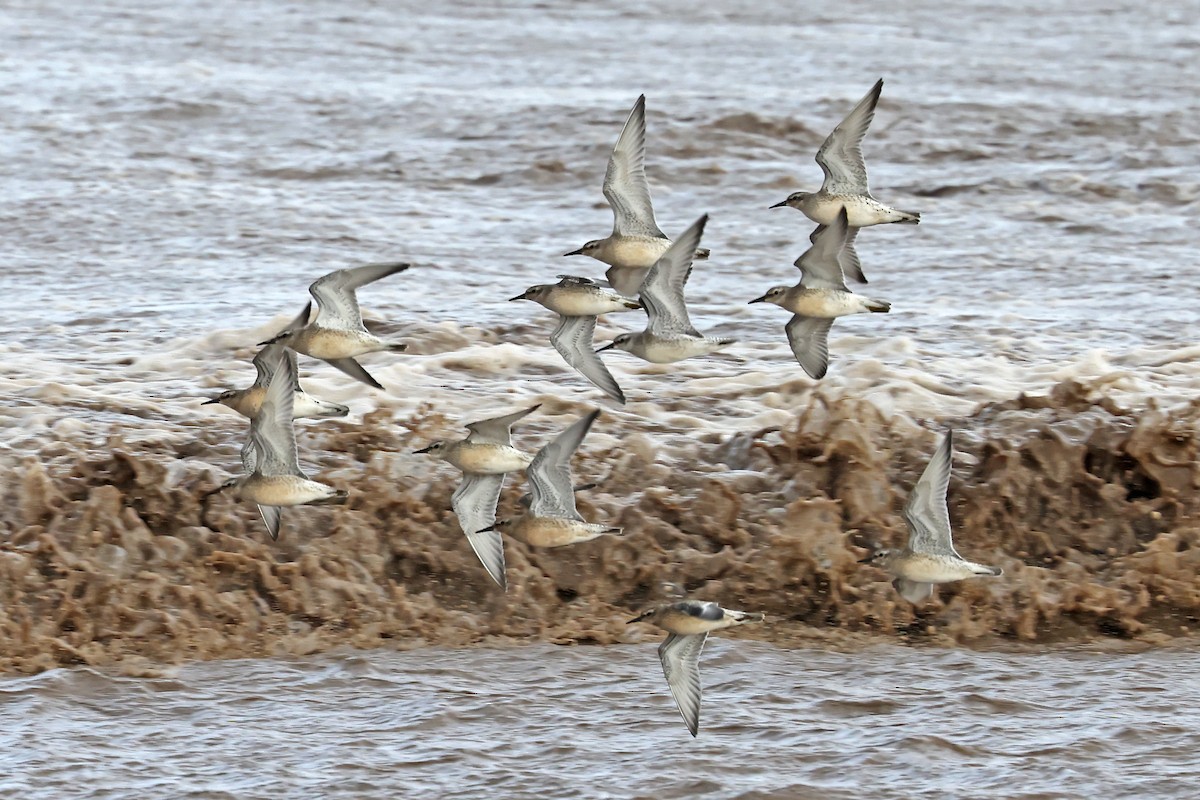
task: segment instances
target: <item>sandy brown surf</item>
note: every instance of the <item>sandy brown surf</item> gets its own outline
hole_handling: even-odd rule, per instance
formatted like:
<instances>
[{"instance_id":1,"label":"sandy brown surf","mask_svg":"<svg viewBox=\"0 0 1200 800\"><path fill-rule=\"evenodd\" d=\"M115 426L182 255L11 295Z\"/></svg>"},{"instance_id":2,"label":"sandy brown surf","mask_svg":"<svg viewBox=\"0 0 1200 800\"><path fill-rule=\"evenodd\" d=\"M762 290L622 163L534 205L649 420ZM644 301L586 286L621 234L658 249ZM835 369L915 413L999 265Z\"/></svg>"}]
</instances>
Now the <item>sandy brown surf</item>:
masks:
<instances>
[{"instance_id":1,"label":"sandy brown surf","mask_svg":"<svg viewBox=\"0 0 1200 800\"><path fill-rule=\"evenodd\" d=\"M479 566L448 507L457 473L429 462L416 471L410 452L454 425L431 411L406 420L381 409L358 425L336 421L304 428L301 438L314 475L352 492L347 507L288 509L281 541L271 543L253 508L214 492L221 479L208 464L213 449L237 456L220 432L198 429L187 438L114 428L104 445L66 435L20 463L2 468L4 545L0 546L0 670L29 673L66 665L112 666L133 673L187 660L311 653L345 645L361 648L533 641L610 643L639 637L624 625L631 612L654 600L661 580L677 581L694 596L767 613L770 624L746 633L778 643L907 638L988 646L1009 641L1049 642L1117 637L1156 643L1190 632L1200 611L1200 498L1195 434L1200 402L1169 410L1121 408L1095 388L1069 381L1043 397L987 405L951 424L961 433L949 498L958 549L969 558L1003 567L1004 577L942 586L931 603L914 608L897 596L883 573L857 563L870 545L902 543L907 533L899 510L929 455L935 435L861 401L812 392L787 427L702 440L688 455L696 469L669 467L678 455L657 450L643 430L623 431L618 449L584 445L575 461L576 478L600 483L578 499L584 517L625 527L626 535L546 552L507 540L509 593L499 592ZM513 510L523 484L509 480L500 513Z\"/></svg>"}]
</instances>

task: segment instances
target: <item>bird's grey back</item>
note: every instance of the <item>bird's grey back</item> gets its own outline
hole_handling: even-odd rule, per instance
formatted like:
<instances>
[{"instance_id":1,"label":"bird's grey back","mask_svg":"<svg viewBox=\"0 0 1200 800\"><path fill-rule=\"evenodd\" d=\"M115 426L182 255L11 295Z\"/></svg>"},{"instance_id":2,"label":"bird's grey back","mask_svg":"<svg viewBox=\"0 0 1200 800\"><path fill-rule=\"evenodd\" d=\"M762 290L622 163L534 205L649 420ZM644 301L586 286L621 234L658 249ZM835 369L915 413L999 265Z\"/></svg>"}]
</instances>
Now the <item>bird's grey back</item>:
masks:
<instances>
[{"instance_id":1,"label":"bird's grey back","mask_svg":"<svg viewBox=\"0 0 1200 800\"><path fill-rule=\"evenodd\" d=\"M672 608L694 617L708 621L718 621L724 618L725 612L719 604L710 601L684 600L670 605Z\"/></svg>"}]
</instances>

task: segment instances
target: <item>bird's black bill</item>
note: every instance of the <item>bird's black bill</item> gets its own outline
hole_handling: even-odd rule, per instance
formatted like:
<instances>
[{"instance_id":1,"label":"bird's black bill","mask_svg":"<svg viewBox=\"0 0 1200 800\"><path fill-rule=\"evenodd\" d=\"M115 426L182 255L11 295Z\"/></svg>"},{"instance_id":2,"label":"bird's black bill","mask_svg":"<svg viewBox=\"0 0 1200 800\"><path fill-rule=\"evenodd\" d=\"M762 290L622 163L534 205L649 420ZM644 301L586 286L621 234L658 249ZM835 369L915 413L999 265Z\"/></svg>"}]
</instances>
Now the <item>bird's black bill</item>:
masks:
<instances>
[{"instance_id":1,"label":"bird's black bill","mask_svg":"<svg viewBox=\"0 0 1200 800\"><path fill-rule=\"evenodd\" d=\"M434 445L429 445L427 447L413 451L415 455L416 454L424 454L429 452L433 449Z\"/></svg>"},{"instance_id":2,"label":"bird's black bill","mask_svg":"<svg viewBox=\"0 0 1200 800\"><path fill-rule=\"evenodd\" d=\"M474 533L492 532L496 531L496 527L497 526L494 525L481 529Z\"/></svg>"},{"instance_id":3,"label":"bird's black bill","mask_svg":"<svg viewBox=\"0 0 1200 800\"><path fill-rule=\"evenodd\" d=\"M595 351L596 353L600 353L611 349L615 347L615 342L614 342L600 348Z\"/></svg>"},{"instance_id":4,"label":"bird's black bill","mask_svg":"<svg viewBox=\"0 0 1200 800\"><path fill-rule=\"evenodd\" d=\"M200 405L215 404L220 403L220 399L218 396L217 398L213 398L203 401Z\"/></svg>"},{"instance_id":5,"label":"bird's black bill","mask_svg":"<svg viewBox=\"0 0 1200 800\"><path fill-rule=\"evenodd\" d=\"M514 301L526 299L526 294L522 294L515 297L509 298L509 302Z\"/></svg>"},{"instance_id":6,"label":"bird's black bill","mask_svg":"<svg viewBox=\"0 0 1200 800\"><path fill-rule=\"evenodd\" d=\"M584 254L582 248L563 254L564 257L569 256L581 255Z\"/></svg>"},{"instance_id":7,"label":"bird's black bill","mask_svg":"<svg viewBox=\"0 0 1200 800\"><path fill-rule=\"evenodd\" d=\"M767 294L747 302L747 304L753 304L763 302L765 302L767 298Z\"/></svg>"},{"instance_id":8,"label":"bird's black bill","mask_svg":"<svg viewBox=\"0 0 1200 800\"><path fill-rule=\"evenodd\" d=\"M784 200L769 207L770 208L774 208L783 207L787 206L788 201Z\"/></svg>"}]
</instances>

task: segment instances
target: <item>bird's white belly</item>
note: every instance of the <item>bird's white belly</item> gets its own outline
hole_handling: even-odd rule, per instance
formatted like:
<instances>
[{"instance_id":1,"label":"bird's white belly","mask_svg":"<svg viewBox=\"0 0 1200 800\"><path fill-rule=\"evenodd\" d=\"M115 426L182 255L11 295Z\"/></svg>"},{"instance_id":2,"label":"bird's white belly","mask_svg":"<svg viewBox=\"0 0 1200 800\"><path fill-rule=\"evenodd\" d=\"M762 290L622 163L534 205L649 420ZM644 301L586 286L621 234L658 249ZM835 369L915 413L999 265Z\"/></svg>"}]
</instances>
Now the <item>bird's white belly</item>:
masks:
<instances>
[{"instance_id":1,"label":"bird's white belly","mask_svg":"<svg viewBox=\"0 0 1200 800\"><path fill-rule=\"evenodd\" d=\"M639 348L633 352L647 361L660 364L677 362L689 358L710 353L724 345L703 338L681 337L669 339L653 339L641 342Z\"/></svg>"},{"instance_id":2,"label":"bird's white belly","mask_svg":"<svg viewBox=\"0 0 1200 800\"><path fill-rule=\"evenodd\" d=\"M294 398L293 419L302 419L330 416L337 410L330 404L324 403L303 392L296 392Z\"/></svg>"},{"instance_id":3,"label":"bird's white belly","mask_svg":"<svg viewBox=\"0 0 1200 800\"><path fill-rule=\"evenodd\" d=\"M549 302L545 303L547 308L563 316L597 316L608 313L629 310L624 301L594 292L566 291L552 296Z\"/></svg>"},{"instance_id":4,"label":"bird's white belly","mask_svg":"<svg viewBox=\"0 0 1200 800\"><path fill-rule=\"evenodd\" d=\"M897 576L910 581L935 584L944 583L970 578L975 575L966 561L956 559L924 556L911 556L902 562L901 568L897 570Z\"/></svg>"},{"instance_id":5,"label":"bird's white belly","mask_svg":"<svg viewBox=\"0 0 1200 800\"><path fill-rule=\"evenodd\" d=\"M805 212L810 218L823 225L832 225L836 220L841 207L846 207L848 226L856 228L866 227L892 222L897 219L896 213L871 197L860 195L837 195L823 197Z\"/></svg>"},{"instance_id":6,"label":"bird's white belly","mask_svg":"<svg viewBox=\"0 0 1200 800\"><path fill-rule=\"evenodd\" d=\"M831 319L841 316L864 312L863 298L851 292L826 289L810 289L794 294L789 300L787 310L806 317Z\"/></svg>"},{"instance_id":7,"label":"bird's white belly","mask_svg":"<svg viewBox=\"0 0 1200 800\"><path fill-rule=\"evenodd\" d=\"M672 633L680 635L695 635L730 626L731 620L724 619L715 621L704 619L680 612L675 612L666 615L658 622L659 626Z\"/></svg>"}]
</instances>

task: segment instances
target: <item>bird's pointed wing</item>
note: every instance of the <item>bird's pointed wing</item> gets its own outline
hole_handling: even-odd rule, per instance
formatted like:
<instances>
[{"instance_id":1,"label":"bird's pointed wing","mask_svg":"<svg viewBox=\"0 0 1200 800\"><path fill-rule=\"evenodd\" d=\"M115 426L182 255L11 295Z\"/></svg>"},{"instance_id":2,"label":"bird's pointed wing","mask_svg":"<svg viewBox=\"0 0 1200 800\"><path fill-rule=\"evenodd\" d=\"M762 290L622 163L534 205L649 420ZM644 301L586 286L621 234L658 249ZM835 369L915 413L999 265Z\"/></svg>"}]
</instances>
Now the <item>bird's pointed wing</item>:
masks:
<instances>
[{"instance_id":1,"label":"bird's pointed wing","mask_svg":"<svg viewBox=\"0 0 1200 800\"><path fill-rule=\"evenodd\" d=\"M281 508L276 506L258 505L258 509L270 535L273 540L278 540L281 522Z\"/></svg>"},{"instance_id":2,"label":"bird's pointed wing","mask_svg":"<svg viewBox=\"0 0 1200 800\"><path fill-rule=\"evenodd\" d=\"M524 509L529 510L532 500L532 495L529 493L525 493L518 498L518 502ZM574 486L573 491L577 493L586 490L595 488L598 484L594 483L586 483Z\"/></svg>"},{"instance_id":3,"label":"bird's pointed wing","mask_svg":"<svg viewBox=\"0 0 1200 800\"><path fill-rule=\"evenodd\" d=\"M606 279L605 283L621 295L628 297L636 297L649 272L649 268L636 267L610 266L605 273Z\"/></svg>"},{"instance_id":4,"label":"bird's pointed wing","mask_svg":"<svg viewBox=\"0 0 1200 800\"><path fill-rule=\"evenodd\" d=\"M318 305L318 319L322 327L343 330L365 330L356 296L356 289L362 286L407 269L409 265L405 263L379 263L334 271L320 278L310 285L309 290Z\"/></svg>"},{"instance_id":5,"label":"bird's pointed wing","mask_svg":"<svg viewBox=\"0 0 1200 800\"><path fill-rule=\"evenodd\" d=\"M467 438L467 442L499 444L507 446L511 445L511 425L540 408L540 403L529 408L506 415L487 419L471 423L466 426L470 433Z\"/></svg>"},{"instance_id":6,"label":"bird's pointed wing","mask_svg":"<svg viewBox=\"0 0 1200 800\"><path fill-rule=\"evenodd\" d=\"M953 455L952 432L949 430L910 494L904 510L904 516L910 530L909 548L914 552L958 555L953 548L947 502L947 494Z\"/></svg>"},{"instance_id":7,"label":"bird's pointed wing","mask_svg":"<svg viewBox=\"0 0 1200 800\"><path fill-rule=\"evenodd\" d=\"M365 384L378 389L384 389L384 387L366 371L364 367L353 358L343 358L341 359L326 359L327 363L353 378Z\"/></svg>"},{"instance_id":8,"label":"bird's pointed wing","mask_svg":"<svg viewBox=\"0 0 1200 800\"><path fill-rule=\"evenodd\" d=\"M785 327L790 346L798 362L809 376L815 380L821 379L827 372L829 360L828 347L828 334L834 319L805 317L800 315L794 315Z\"/></svg>"},{"instance_id":9,"label":"bird's pointed wing","mask_svg":"<svg viewBox=\"0 0 1200 800\"><path fill-rule=\"evenodd\" d=\"M280 364L268 385L260 410L251 423L251 438L257 453L256 471L265 476L304 475L299 466L293 426L293 416L295 393L293 388L296 382L295 365L285 359Z\"/></svg>"},{"instance_id":10,"label":"bird's pointed wing","mask_svg":"<svg viewBox=\"0 0 1200 800\"><path fill-rule=\"evenodd\" d=\"M865 285L868 281L863 272L861 264L856 248L855 243L859 228L850 227L847 232L846 237L839 260L844 277Z\"/></svg>"},{"instance_id":11,"label":"bird's pointed wing","mask_svg":"<svg viewBox=\"0 0 1200 800\"><path fill-rule=\"evenodd\" d=\"M290 322L285 327L281 333L286 332L295 332L308 325L312 310L312 302L310 299L306 304L300 313Z\"/></svg>"},{"instance_id":12,"label":"bird's pointed wing","mask_svg":"<svg viewBox=\"0 0 1200 800\"><path fill-rule=\"evenodd\" d=\"M839 261L844 278L865 284L869 283L862 271L861 263L855 245L856 238L860 228L848 227L846 238L840 256ZM820 224L810 235L810 243L815 244L817 239L827 227ZM794 263L799 269L801 265L801 256Z\"/></svg>"},{"instance_id":13,"label":"bird's pointed wing","mask_svg":"<svg viewBox=\"0 0 1200 800\"><path fill-rule=\"evenodd\" d=\"M465 473L462 482L451 498L452 507L472 548L493 580L503 588L507 589L503 543L501 535L498 531L484 531L495 523L497 507L504 479L503 474L479 474Z\"/></svg>"},{"instance_id":14,"label":"bird's pointed wing","mask_svg":"<svg viewBox=\"0 0 1200 800\"><path fill-rule=\"evenodd\" d=\"M653 335L699 335L690 322L685 304L684 289L690 273L695 252L699 245L708 218L705 214L680 235L649 271L640 289L640 296L649 318L647 329Z\"/></svg>"},{"instance_id":15,"label":"bird's pointed wing","mask_svg":"<svg viewBox=\"0 0 1200 800\"><path fill-rule=\"evenodd\" d=\"M645 118L645 96L641 95L637 100L617 141L608 164L603 185L603 192L614 213L614 234L666 238L656 224L644 168L646 127Z\"/></svg>"},{"instance_id":16,"label":"bird's pointed wing","mask_svg":"<svg viewBox=\"0 0 1200 800\"><path fill-rule=\"evenodd\" d=\"M249 475L253 474L256 470L259 459L258 448L252 430L241 450L241 458L244 474Z\"/></svg>"},{"instance_id":17,"label":"bird's pointed wing","mask_svg":"<svg viewBox=\"0 0 1200 800\"><path fill-rule=\"evenodd\" d=\"M869 194L868 177L861 145L871 122L884 82L880 79L847 116L828 136L818 151L816 159L826 176L821 190L833 194Z\"/></svg>"},{"instance_id":18,"label":"bird's pointed wing","mask_svg":"<svg viewBox=\"0 0 1200 800\"><path fill-rule=\"evenodd\" d=\"M701 697L701 690L698 661L708 633L689 635L669 634L658 650L667 682L679 710L693 738L698 732Z\"/></svg>"},{"instance_id":19,"label":"bird's pointed wing","mask_svg":"<svg viewBox=\"0 0 1200 800\"><path fill-rule=\"evenodd\" d=\"M536 517L557 517L582 520L576 508L569 462L593 423L601 411L596 409L574 423L538 452L525 472L531 487L532 500L530 506L530 513Z\"/></svg>"},{"instance_id":20,"label":"bird's pointed wing","mask_svg":"<svg viewBox=\"0 0 1200 800\"><path fill-rule=\"evenodd\" d=\"M843 205L834 221L828 226L821 226L810 236L811 246L793 264L802 271L801 286L810 289L828 289L847 291L842 272L841 258L849 230L846 210Z\"/></svg>"},{"instance_id":21,"label":"bird's pointed wing","mask_svg":"<svg viewBox=\"0 0 1200 800\"><path fill-rule=\"evenodd\" d=\"M283 346L276 343L267 345L258 351L253 358L252 363L256 370L256 378L253 385L257 387L265 387L276 370Z\"/></svg>"},{"instance_id":22,"label":"bird's pointed wing","mask_svg":"<svg viewBox=\"0 0 1200 800\"><path fill-rule=\"evenodd\" d=\"M596 317L590 316L582 317L560 317L559 322L550 337L552 345L568 364L586 378L595 386L620 403L625 404L625 397L617 382L593 348L593 342Z\"/></svg>"}]
</instances>

